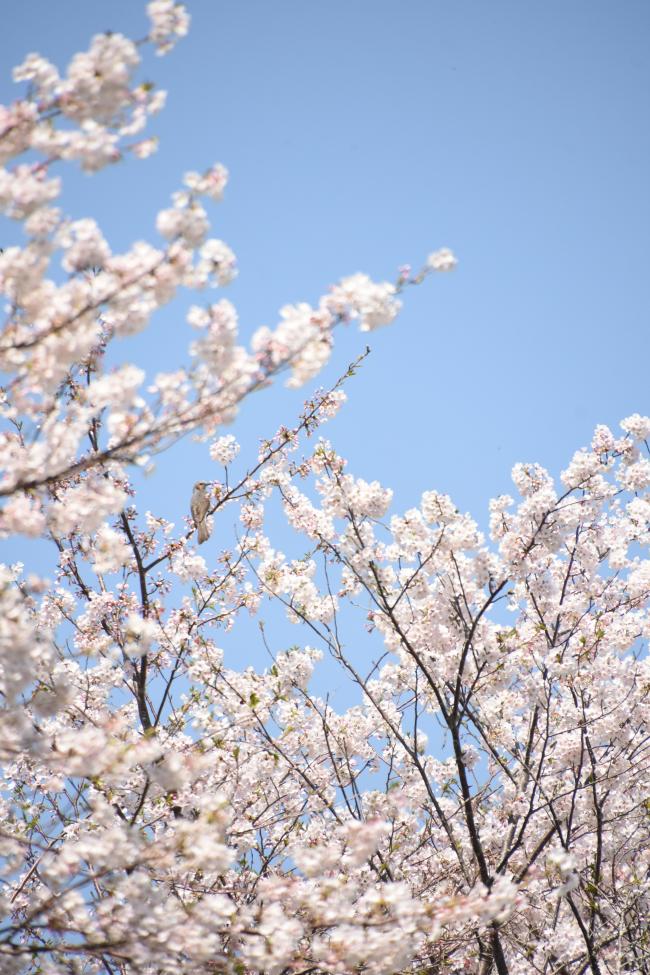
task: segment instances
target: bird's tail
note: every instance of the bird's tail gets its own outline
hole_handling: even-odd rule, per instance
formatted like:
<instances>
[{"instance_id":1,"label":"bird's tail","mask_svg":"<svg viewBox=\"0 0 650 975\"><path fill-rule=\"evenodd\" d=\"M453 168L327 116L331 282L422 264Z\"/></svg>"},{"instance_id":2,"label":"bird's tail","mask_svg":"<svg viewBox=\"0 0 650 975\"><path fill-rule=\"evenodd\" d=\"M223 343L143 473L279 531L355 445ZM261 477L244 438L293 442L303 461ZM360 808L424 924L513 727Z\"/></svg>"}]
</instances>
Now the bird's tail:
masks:
<instances>
[{"instance_id":1,"label":"bird's tail","mask_svg":"<svg viewBox=\"0 0 650 975\"><path fill-rule=\"evenodd\" d=\"M210 530L205 519L204 519L199 522L198 527L198 543L201 544L209 539L210 535Z\"/></svg>"}]
</instances>

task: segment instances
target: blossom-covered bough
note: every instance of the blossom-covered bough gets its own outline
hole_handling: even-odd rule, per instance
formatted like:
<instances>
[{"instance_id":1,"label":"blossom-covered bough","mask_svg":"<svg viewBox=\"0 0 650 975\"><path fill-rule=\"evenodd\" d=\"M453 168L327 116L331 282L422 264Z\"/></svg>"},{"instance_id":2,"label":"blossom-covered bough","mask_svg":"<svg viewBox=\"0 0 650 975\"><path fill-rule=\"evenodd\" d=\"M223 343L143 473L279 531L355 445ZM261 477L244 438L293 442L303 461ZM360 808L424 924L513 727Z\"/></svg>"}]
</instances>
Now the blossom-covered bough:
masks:
<instances>
[{"instance_id":1,"label":"blossom-covered bough","mask_svg":"<svg viewBox=\"0 0 650 975\"><path fill-rule=\"evenodd\" d=\"M223 166L191 174L157 222L164 247L140 243L115 256L93 220L68 221L54 205L64 161L92 172L129 154L146 157L155 145L140 135L148 115L162 107L162 94L132 80L144 43L164 54L189 26L185 9L166 0L153 0L149 36L137 44L118 34L97 36L62 77L45 59L31 54L15 74L27 87L26 97L0 112L0 207L27 233L27 243L0 253L0 281L6 304L0 359L5 378L0 456L1 532L49 539L58 562L51 584L16 565L0 569L0 749L4 771L0 825L0 972L135 975L462 972L561 975L650 972L650 669L648 662L650 419L636 415L623 421L621 436L598 426L591 447L576 453L557 486L539 465L516 465L512 475L521 500L501 497L491 503L490 541L445 495L426 490L418 508L390 516L391 491L357 478L317 429L342 406L354 363L331 389L314 392L297 421L263 442L245 474L214 485L210 509L231 512L239 527L229 549L211 540L199 553L191 523L178 530L161 515L137 511L132 471L190 431L210 443L205 452L229 471L239 447L219 430L247 396L287 369L293 386L312 380L330 357L335 327L354 317L366 332L395 319L403 287L456 264L449 250L436 251L418 275L405 268L394 286L354 274L316 304L285 307L276 330L259 329L248 349L238 344L236 310L227 300L191 308L188 321L198 332L187 367L147 379L132 363L107 371L105 350L137 330L182 287L224 286L236 273L233 253L210 232L202 198L220 199L228 176ZM274 604L296 625L296 646L278 651L262 632L272 659L264 672L247 667L243 641L236 670L225 665L219 635ZM355 704L338 708L311 676L326 653L347 677ZM272 546L267 508L278 499L306 555L293 561Z\"/></svg>"}]
</instances>

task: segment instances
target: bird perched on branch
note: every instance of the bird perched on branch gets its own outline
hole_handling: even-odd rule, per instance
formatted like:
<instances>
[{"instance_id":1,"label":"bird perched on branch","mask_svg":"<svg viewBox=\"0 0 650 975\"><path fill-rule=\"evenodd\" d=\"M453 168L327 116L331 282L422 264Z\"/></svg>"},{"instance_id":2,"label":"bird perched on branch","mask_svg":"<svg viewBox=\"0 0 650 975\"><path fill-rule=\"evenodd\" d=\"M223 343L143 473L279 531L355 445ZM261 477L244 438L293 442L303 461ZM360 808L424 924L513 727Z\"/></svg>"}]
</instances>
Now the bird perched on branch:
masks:
<instances>
[{"instance_id":1,"label":"bird perched on branch","mask_svg":"<svg viewBox=\"0 0 650 975\"><path fill-rule=\"evenodd\" d=\"M206 490L208 486L208 482L200 481L195 483L191 499L191 514L198 532L198 543L200 544L208 540L210 536L210 530L207 524L207 518L210 506L210 500Z\"/></svg>"}]
</instances>

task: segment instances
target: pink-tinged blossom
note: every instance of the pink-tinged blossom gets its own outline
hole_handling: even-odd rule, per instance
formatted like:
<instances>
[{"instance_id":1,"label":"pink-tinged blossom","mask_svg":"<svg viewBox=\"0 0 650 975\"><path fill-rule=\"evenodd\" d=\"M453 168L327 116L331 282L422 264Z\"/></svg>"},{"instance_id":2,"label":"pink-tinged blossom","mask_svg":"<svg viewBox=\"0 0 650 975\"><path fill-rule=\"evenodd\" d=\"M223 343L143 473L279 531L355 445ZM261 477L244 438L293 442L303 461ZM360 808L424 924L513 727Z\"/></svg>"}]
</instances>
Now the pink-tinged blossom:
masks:
<instances>
[{"instance_id":1,"label":"pink-tinged blossom","mask_svg":"<svg viewBox=\"0 0 650 975\"><path fill-rule=\"evenodd\" d=\"M43 57L35 53L30 53L25 59L22 64L13 69L13 80L18 83L26 81L34 85L38 91L39 97L47 99L54 95L60 79L56 67Z\"/></svg>"},{"instance_id":2,"label":"pink-tinged blossom","mask_svg":"<svg viewBox=\"0 0 650 975\"><path fill-rule=\"evenodd\" d=\"M7 537L13 534L24 535L30 537L38 537L45 530L46 520L41 505L38 500L26 494L17 494L8 500L0 511L0 536Z\"/></svg>"},{"instance_id":3,"label":"pink-tinged blossom","mask_svg":"<svg viewBox=\"0 0 650 975\"><path fill-rule=\"evenodd\" d=\"M124 535L107 525L102 525L93 537L93 569L98 574L115 572L131 562L133 554Z\"/></svg>"},{"instance_id":4,"label":"pink-tinged blossom","mask_svg":"<svg viewBox=\"0 0 650 975\"><path fill-rule=\"evenodd\" d=\"M203 244L199 251L199 259L195 267L192 280L196 287L203 287L207 285L223 287L232 282L237 275L237 264L235 256L231 249L222 240L210 239Z\"/></svg>"},{"instance_id":5,"label":"pink-tinged blossom","mask_svg":"<svg viewBox=\"0 0 650 975\"><path fill-rule=\"evenodd\" d=\"M202 337L190 346L191 354L202 360L216 376L223 375L234 361L235 347L238 331L238 321L236 309L226 298L206 308L192 305L187 316L188 323L195 328L203 331Z\"/></svg>"},{"instance_id":6,"label":"pink-tinged blossom","mask_svg":"<svg viewBox=\"0 0 650 975\"><path fill-rule=\"evenodd\" d=\"M227 168L220 163L216 163L215 165L202 174L193 171L186 173L183 179L183 183L192 193L205 196L218 203L222 198L229 175Z\"/></svg>"},{"instance_id":7,"label":"pink-tinged blossom","mask_svg":"<svg viewBox=\"0 0 650 975\"><path fill-rule=\"evenodd\" d=\"M133 71L140 61L136 46L131 40L118 33L95 35L88 51L74 55L68 68L67 75L60 87L58 98L62 110L66 116L77 121L91 120L110 124L116 117L117 111L129 102L129 87Z\"/></svg>"},{"instance_id":8,"label":"pink-tinged blossom","mask_svg":"<svg viewBox=\"0 0 650 975\"><path fill-rule=\"evenodd\" d=\"M81 123L78 131L55 136L39 131L32 141L33 146L44 153L51 153L67 160L77 160L84 172L91 173L97 172L110 164L117 162L121 159L121 153L118 147L120 137L92 119L84 119Z\"/></svg>"},{"instance_id":9,"label":"pink-tinged blossom","mask_svg":"<svg viewBox=\"0 0 650 975\"><path fill-rule=\"evenodd\" d=\"M636 413L621 421L620 425L623 430L636 440L647 440L650 436L650 417L645 417Z\"/></svg>"},{"instance_id":10,"label":"pink-tinged blossom","mask_svg":"<svg viewBox=\"0 0 650 975\"><path fill-rule=\"evenodd\" d=\"M381 821L366 820L365 822L354 821L348 823L345 833L345 851L341 862L344 867L358 867L365 863L377 850L381 842L391 830L389 824Z\"/></svg>"},{"instance_id":11,"label":"pink-tinged blossom","mask_svg":"<svg viewBox=\"0 0 650 975\"><path fill-rule=\"evenodd\" d=\"M248 504L242 506L240 514L240 519L245 527L251 531L256 531L261 528L264 522L264 509L262 505L254 505Z\"/></svg>"},{"instance_id":12,"label":"pink-tinged blossom","mask_svg":"<svg viewBox=\"0 0 650 975\"><path fill-rule=\"evenodd\" d=\"M58 177L47 179L47 169L26 165L21 165L12 171L0 169L0 212L15 220L23 220L32 214L38 209L48 204L59 196L61 188L61 181Z\"/></svg>"},{"instance_id":13,"label":"pink-tinged blossom","mask_svg":"<svg viewBox=\"0 0 650 975\"><path fill-rule=\"evenodd\" d=\"M61 212L58 208L43 206L34 211L25 221L24 226L25 233L30 237L41 238L47 237L59 227L61 219Z\"/></svg>"},{"instance_id":14,"label":"pink-tinged blossom","mask_svg":"<svg viewBox=\"0 0 650 975\"><path fill-rule=\"evenodd\" d=\"M650 485L650 461L646 458L642 458L637 461L623 468L621 471L619 479L622 485L628 490L632 492L636 492L642 490Z\"/></svg>"},{"instance_id":15,"label":"pink-tinged blossom","mask_svg":"<svg viewBox=\"0 0 650 975\"><path fill-rule=\"evenodd\" d=\"M600 454L612 451L615 447L615 438L611 430L605 425L597 425L592 439L591 448L595 453Z\"/></svg>"},{"instance_id":16,"label":"pink-tinged blossom","mask_svg":"<svg viewBox=\"0 0 650 975\"><path fill-rule=\"evenodd\" d=\"M240 450L240 446L233 435L226 435L219 438L211 445L209 450L211 458L215 461L224 465L230 464L235 458Z\"/></svg>"},{"instance_id":17,"label":"pink-tinged blossom","mask_svg":"<svg viewBox=\"0 0 650 975\"><path fill-rule=\"evenodd\" d=\"M77 531L87 535L94 532L108 515L117 514L123 506L127 496L125 490L110 479L95 475L85 478L78 483L62 490L57 499L50 507L48 515L48 523L54 532L67 535Z\"/></svg>"},{"instance_id":18,"label":"pink-tinged blossom","mask_svg":"<svg viewBox=\"0 0 650 975\"><path fill-rule=\"evenodd\" d=\"M158 215L156 225L159 232L162 236L169 240L180 238L191 248L200 246L205 240L210 227L206 212L200 204L194 203L188 206L178 206L174 208L161 211Z\"/></svg>"},{"instance_id":19,"label":"pink-tinged blossom","mask_svg":"<svg viewBox=\"0 0 650 975\"><path fill-rule=\"evenodd\" d=\"M366 332L391 323L396 317L401 307L401 301L395 297L395 286L387 282L375 283L365 274L359 273L343 279L340 283L332 288L326 303L328 308L332 313L346 318L359 319L360 330Z\"/></svg>"},{"instance_id":20,"label":"pink-tinged blossom","mask_svg":"<svg viewBox=\"0 0 650 975\"><path fill-rule=\"evenodd\" d=\"M447 248L442 248L428 255L426 264L429 269L438 272L447 272L453 270L457 265L457 259L451 250Z\"/></svg>"},{"instance_id":21,"label":"pink-tinged blossom","mask_svg":"<svg viewBox=\"0 0 650 975\"><path fill-rule=\"evenodd\" d=\"M321 416L325 419L331 419L336 415L347 400L347 394L342 390L337 390L326 393L321 400L320 409Z\"/></svg>"},{"instance_id":22,"label":"pink-tinged blossom","mask_svg":"<svg viewBox=\"0 0 650 975\"><path fill-rule=\"evenodd\" d=\"M83 219L64 225L57 234L57 243L64 251L62 265L65 270L71 273L94 268L103 268L110 256L110 250L106 241L94 220L88 219Z\"/></svg>"},{"instance_id":23,"label":"pink-tinged blossom","mask_svg":"<svg viewBox=\"0 0 650 975\"><path fill-rule=\"evenodd\" d=\"M146 159L157 151L159 144L158 138L154 137L143 139L131 145L130 148L131 152L139 159Z\"/></svg>"},{"instance_id":24,"label":"pink-tinged blossom","mask_svg":"<svg viewBox=\"0 0 650 975\"><path fill-rule=\"evenodd\" d=\"M291 378L286 382L288 386L295 388L303 384L318 373L329 360L332 347L332 338L330 332L332 318L329 312L323 309L315 310L306 301L295 305L287 305L280 309L281 320L274 332L265 327L260 328L254 335L251 343L253 351L263 360L268 358L273 367L278 366L285 361L291 361Z\"/></svg>"},{"instance_id":25,"label":"pink-tinged blossom","mask_svg":"<svg viewBox=\"0 0 650 975\"><path fill-rule=\"evenodd\" d=\"M190 549L183 546L174 551L170 560L170 570L183 581L204 578L207 573L207 565L205 559ZM210 527L213 519L207 518L208 524Z\"/></svg>"},{"instance_id":26,"label":"pink-tinged blossom","mask_svg":"<svg viewBox=\"0 0 650 975\"><path fill-rule=\"evenodd\" d=\"M38 117L38 108L32 101L16 101L10 106L0 105L0 164L4 164L27 149Z\"/></svg>"},{"instance_id":27,"label":"pink-tinged blossom","mask_svg":"<svg viewBox=\"0 0 650 975\"><path fill-rule=\"evenodd\" d=\"M108 374L95 379L88 384L83 393L83 401L96 410L101 410L107 407L143 406L144 402L139 395L145 376L144 371L132 365L127 364Z\"/></svg>"},{"instance_id":28,"label":"pink-tinged blossom","mask_svg":"<svg viewBox=\"0 0 650 975\"><path fill-rule=\"evenodd\" d=\"M459 513L457 509L448 495L444 495L436 491L427 491L422 495L421 504L421 508L423 516L428 523L435 524L446 525L451 523L458 517Z\"/></svg>"},{"instance_id":29,"label":"pink-tinged blossom","mask_svg":"<svg viewBox=\"0 0 650 975\"><path fill-rule=\"evenodd\" d=\"M149 38L156 46L156 54L163 55L168 53L179 39L187 35L190 23L190 17L184 5L173 0L151 0L146 9L151 22L151 29Z\"/></svg>"}]
</instances>

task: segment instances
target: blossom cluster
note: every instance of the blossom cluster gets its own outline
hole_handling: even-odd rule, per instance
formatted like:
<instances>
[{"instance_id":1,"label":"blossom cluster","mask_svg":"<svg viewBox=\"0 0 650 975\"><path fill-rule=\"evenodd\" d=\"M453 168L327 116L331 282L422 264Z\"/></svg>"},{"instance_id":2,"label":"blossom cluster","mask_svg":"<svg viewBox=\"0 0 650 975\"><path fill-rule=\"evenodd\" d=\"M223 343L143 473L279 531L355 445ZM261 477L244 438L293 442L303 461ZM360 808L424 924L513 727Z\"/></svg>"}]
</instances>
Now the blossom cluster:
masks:
<instances>
[{"instance_id":1,"label":"blossom cluster","mask_svg":"<svg viewBox=\"0 0 650 975\"><path fill-rule=\"evenodd\" d=\"M285 305L276 328L259 327L248 346L239 343L237 309L225 298L189 307L189 363L151 377L130 361L106 370L106 352L116 338L139 331L180 288L226 287L238 271L232 250L211 234L206 200L220 201L229 177L223 165L189 173L155 223L163 242L115 254L95 220L68 220L55 205L61 191L60 163L75 162L90 173L130 153L145 159L153 145L139 134L164 98L134 78L145 42L163 55L188 31L189 17L180 3L151 0L147 40L136 43L119 34L98 35L62 76L46 59L30 54L14 75L29 93L0 114L0 210L26 230L27 243L0 253L0 283L9 311L0 339L0 366L9 377L0 402L0 533L36 537L53 550L51 579L20 563L0 566L0 907L0 970L11 975L214 975L458 973L529 975L648 972L650 901L650 662L650 418L634 413L615 431L599 424L590 445L577 451L558 479L535 462L514 465L513 492L490 502L488 532L431 485L414 508L396 512L390 487L355 475L319 429L342 409L361 355L330 388L311 393L296 421L253 448L222 431L245 398L287 369L291 387L310 381L330 358L336 329L354 320L365 333L394 321L406 286L454 268L457 259L446 247L432 253L420 273L403 266L394 284L354 273L315 302ZM162 513L141 510L129 465L143 466L189 431L224 480L205 483L207 515L221 527L199 550L194 518L176 526ZM275 542L278 511L293 552L288 557ZM265 668L250 663L255 633L268 657ZM333 672L344 694L324 691Z\"/></svg>"}]
</instances>

